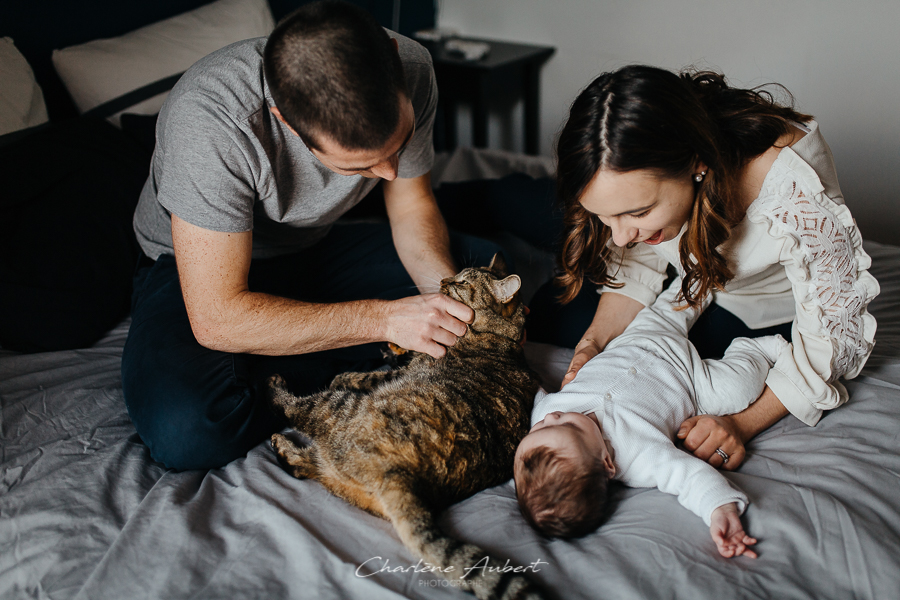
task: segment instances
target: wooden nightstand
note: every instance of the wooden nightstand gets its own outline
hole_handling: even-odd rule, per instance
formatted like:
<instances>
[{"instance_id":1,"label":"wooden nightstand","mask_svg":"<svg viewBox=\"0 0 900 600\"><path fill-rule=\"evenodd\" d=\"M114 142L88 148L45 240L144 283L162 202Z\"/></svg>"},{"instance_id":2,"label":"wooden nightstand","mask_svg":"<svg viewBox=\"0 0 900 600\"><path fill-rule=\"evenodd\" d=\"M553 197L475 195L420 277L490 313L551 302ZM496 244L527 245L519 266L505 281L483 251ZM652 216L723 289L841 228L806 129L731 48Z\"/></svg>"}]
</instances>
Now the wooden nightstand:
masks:
<instances>
[{"instance_id":1,"label":"wooden nightstand","mask_svg":"<svg viewBox=\"0 0 900 600\"><path fill-rule=\"evenodd\" d=\"M482 148L488 146L488 123L489 107L492 94L499 90L517 90L524 101L524 131L525 151L535 156L539 151L539 129L540 67L556 51L553 47L470 38L458 38L490 44L490 51L486 56L476 61L465 60L461 55L448 52L442 42L422 42L432 55L439 92L439 116L443 114L443 121L435 124L435 138L441 150L453 150L457 144L457 108L459 103L471 103L472 110L473 146Z\"/></svg>"}]
</instances>

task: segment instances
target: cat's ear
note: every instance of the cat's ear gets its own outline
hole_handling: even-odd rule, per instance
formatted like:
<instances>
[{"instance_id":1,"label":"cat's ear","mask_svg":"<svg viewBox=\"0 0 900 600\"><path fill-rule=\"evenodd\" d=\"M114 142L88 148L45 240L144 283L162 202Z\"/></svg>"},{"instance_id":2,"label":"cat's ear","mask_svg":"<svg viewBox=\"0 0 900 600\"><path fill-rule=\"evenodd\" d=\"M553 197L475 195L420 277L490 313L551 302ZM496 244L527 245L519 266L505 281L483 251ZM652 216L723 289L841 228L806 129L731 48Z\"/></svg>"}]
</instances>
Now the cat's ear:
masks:
<instances>
[{"instance_id":1,"label":"cat's ear","mask_svg":"<svg viewBox=\"0 0 900 600\"><path fill-rule=\"evenodd\" d=\"M493 295L499 302L504 304L510 302L521 287L522 282L518 275L511 275L502 280L493 281L491 289Z\"/></svg>"},{"instance_id":2,"label":"cat's ear","mask_svg":"<svg viewBox=\"0 0 900 600\"><path fill-rule=\"evenodd\" d=\"M505 278L508 274L508 269L504 259L500 253L496 253L492 259L488 269L494 273L497 278Z\"/></svg>"}]
</instances>

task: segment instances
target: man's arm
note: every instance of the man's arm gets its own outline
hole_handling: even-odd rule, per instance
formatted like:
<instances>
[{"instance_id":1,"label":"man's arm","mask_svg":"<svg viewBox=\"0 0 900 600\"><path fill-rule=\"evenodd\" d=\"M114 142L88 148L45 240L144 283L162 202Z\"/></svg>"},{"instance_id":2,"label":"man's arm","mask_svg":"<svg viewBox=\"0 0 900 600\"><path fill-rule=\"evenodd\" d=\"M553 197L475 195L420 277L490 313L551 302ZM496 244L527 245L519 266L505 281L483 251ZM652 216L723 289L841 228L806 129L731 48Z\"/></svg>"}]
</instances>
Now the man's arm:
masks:
<instances>
[{"instance_id":1,"label":"man's arm","mask_svg":"<svg viewBox=\"0 0 900 600\"><path fill-rule=\"evenodd\" d=\"M193 332L199 343L205 347L226 352L286 355L307 353L377 341L391 341L403 347L439 356L445 351L442 345L452 345L457 337L465 332L465 325L448 313L455 303L443 295L418 296L395 301L368 300L330 304L308 303L248 290L248 279L252 247L252 232L225 233L206 230L188 223L172 215L172 234L181 287Z\"/></svg>"},{"instance_id":2,"label":"man's arm","mask_svg":"<svg viewBox=\"0 0 900 600\"><path fill-rule=\"evenodd\" d=\"M438 208L430 183L430 173L416 178L387 180L382 183L387 213L390 221L394 243L402 263L421 292L435 292L442 279L456 274L458 270L450 254L449 234L444 220Z\"/></svg>"}]
</instances>

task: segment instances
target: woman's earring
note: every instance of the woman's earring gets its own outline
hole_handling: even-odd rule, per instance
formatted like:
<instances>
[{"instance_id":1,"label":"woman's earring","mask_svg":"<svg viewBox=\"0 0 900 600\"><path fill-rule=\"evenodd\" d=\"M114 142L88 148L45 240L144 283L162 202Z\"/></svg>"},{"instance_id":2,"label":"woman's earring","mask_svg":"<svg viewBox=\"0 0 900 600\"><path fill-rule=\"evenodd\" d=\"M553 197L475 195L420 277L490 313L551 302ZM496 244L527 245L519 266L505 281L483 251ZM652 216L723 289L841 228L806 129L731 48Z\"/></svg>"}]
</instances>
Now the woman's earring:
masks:
<instances>
[{"instance_id":1,"label":"woman's earring","mask_svg":"<svg viewBox=\"0 0 900 600\"><path fill-rule=\"evenodd\" d=\"M706 171L702 171L694 176L694 180L698 183L702 182L706 174Z\"/></svg>"}]
</instances>

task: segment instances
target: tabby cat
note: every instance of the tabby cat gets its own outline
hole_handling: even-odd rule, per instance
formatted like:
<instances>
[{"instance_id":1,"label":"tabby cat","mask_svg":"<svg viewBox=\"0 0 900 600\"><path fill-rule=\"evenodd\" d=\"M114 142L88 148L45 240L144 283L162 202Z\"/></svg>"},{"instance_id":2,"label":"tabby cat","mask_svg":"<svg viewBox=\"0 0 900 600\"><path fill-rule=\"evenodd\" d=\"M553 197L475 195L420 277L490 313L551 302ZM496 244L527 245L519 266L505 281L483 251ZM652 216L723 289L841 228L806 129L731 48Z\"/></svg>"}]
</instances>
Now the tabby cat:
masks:
<instances>
[{"instance_id":1,"label":"tabby cat","mask_svg":"<svg viewBox=\"0 0 900 600\"><path fill-rule=\"evenodd\" d=\"M528 432L533 399L539 386L536 374L527 366L521 346L526 315L517 294L522 282L517 275L506 276L502 258L495 256L488 268L469 268L441 282L441 292L473 308L475 320L441 360L416 352L407 366L395 370L337 375L328 390L302 398L291 395L278 375L270 380L270 400L275 410L286 417L291 426L313 440L309 446L298 446L282 434L272 435L272 444L282 465L295 477L316 479L338 497L392 522L407 548L480 598L543 598L535 586L519 574L501 572L504 564L490 558L489 568L470 568L476 565L484 566L485 550L449 538L437 527L436 518L446 508L486 488L504 483L512 477L514 455L518 444Z\"/></svg>"}]
</instances>

